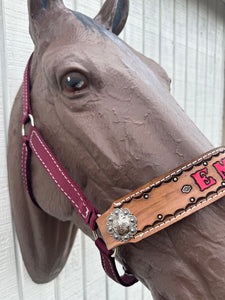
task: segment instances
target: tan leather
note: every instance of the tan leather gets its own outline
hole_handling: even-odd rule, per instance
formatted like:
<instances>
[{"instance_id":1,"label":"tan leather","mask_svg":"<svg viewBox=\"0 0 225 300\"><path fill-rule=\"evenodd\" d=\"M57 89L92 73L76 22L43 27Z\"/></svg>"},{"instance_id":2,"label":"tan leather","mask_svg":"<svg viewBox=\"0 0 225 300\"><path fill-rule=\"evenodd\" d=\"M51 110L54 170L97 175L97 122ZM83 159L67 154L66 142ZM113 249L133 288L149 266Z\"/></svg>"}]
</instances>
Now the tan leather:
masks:
<instances>
[{"instance_id":1,"label":"tan leather","mask_svg":"<svg viewBox=\"0 0 225 300\"><path fill-rule=\"evenodd\" d=\"M221 198L225 193L225 147L221 147L215 149L172 171L159 177L113 203L109 210L105 212L102 216L98 218L97 222L99 229L108 249L111 249L128 242L135 243L167 227L193 213ZM107 231L107 217L113 212L115 208L123 209L127 208L137 219L137 233L127 241L116 241Z\"/></svg>"}]
</instances>

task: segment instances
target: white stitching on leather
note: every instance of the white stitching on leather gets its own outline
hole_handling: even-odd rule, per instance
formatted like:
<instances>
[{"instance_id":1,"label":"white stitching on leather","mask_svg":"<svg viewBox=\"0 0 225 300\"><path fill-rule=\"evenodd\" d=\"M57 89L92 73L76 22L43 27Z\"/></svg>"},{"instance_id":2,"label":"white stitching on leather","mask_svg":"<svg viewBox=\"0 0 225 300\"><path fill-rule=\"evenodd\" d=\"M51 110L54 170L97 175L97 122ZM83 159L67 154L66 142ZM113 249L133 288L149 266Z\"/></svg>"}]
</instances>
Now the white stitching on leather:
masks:
<instances>
[{"instance_id":1,"label":"white stitching on leather","mask_svg":"<svg viewBox=\"0 0 225 300\"><path fill-rule=\"evenodd\" d=\"M223 191L212 197L201 202L197 204L185 211L179 214L175 217L174 217L171 219L161 223L161 224L158 225L150 229L135 236L134 235L135 240L137 238L139 238L150 232L155 230L160 227L175 220L181 216L194 209L199 206L203 205L203 204L212 200L216 198L224 193L225 193L225 190L223 190Z\"/></svg>"},{"instance_id":2,"label":"white stitching on leather","mask_svg":"<svg viewBox=\"0 0 225 300\"><path fill-rule=\"evenodd\" d=\"M190 163L179 169L168 175L162 179L151 185L131 195L124 199L119 202L113 203L114 207L118 207L122 205L123 203L128 201L132 198L139 195L144 192L148 191L151 188L155 186L156 186L164 181L169 179L170 178L174 175L176 175L182 171L183 171L187 168L188 168L214 154L223 150L224 152L225 148L223 147L220 148L215 150L209 153L204 155L198 159Z\"/></svg>"},{"instance_id":3,"label":"white stitching on leather","mask_svg":"<svg viewBox=\"0 0 225 300\"><path fill-rule=\"evenodd\" d=\"M39 137L35 131L33 131L30 138L30 143L35 153L44 167L52 178L56 184L63 193L75 206L78 210L81 215L85 218L87 218L89 211L89 210L85 203L80 194L75 187L70 181L67 177L63 172L57 163ZM47 152L50 158L54 163L61 174L75 191L79 197L83 205L86 209L86 213L85 215L83 214L82 213L79 207L75 202L64 190L55 178L42 159L38 153L32 141L33 137L34 133L35 134L37 138L46 152Z\"/></svg>"}]
</instances>

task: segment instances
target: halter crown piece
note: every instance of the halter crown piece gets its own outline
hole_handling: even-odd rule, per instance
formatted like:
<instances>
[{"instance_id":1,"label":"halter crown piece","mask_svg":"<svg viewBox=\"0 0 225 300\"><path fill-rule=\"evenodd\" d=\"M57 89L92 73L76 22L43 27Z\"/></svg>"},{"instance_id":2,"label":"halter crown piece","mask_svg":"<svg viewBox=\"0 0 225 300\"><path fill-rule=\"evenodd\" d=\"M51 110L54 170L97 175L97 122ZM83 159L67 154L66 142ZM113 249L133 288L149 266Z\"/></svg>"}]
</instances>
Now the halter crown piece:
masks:
<instances>
[{"instance_id":1,"label":"halter crown piece","mask_svg":"<svg viewBox=\"0 0 225 300\"><path fill-rule=\"evenodd\" d=\"M225 193L225 147L217 148L170 172L150 182L133 192L114 202L108 211L106 211L102 216L62 165L48 146L35 125L34 119L31 108L30 87L30 75L29 73L32 55L27 64L24 75L23 88L22 144L22 157L21 162L23 182L30 197L34 204L40 208L32 192L31 179L31 154L34 154L59 189L71 203L86 224L88 224L93 232L95 240L95 244L99 250L103 267L107 275L117 282L124 286L130 286L138 281L131 273L126 270L123 276L120 276L117 270L115 262L116 250L118 246L127 243L135 243L161 230L206 206L222 197ZM28 135L25 132L25 125L30 124ZM100 231L102 238L97 233L98 229Z\"/></svg>"}]
</instances>

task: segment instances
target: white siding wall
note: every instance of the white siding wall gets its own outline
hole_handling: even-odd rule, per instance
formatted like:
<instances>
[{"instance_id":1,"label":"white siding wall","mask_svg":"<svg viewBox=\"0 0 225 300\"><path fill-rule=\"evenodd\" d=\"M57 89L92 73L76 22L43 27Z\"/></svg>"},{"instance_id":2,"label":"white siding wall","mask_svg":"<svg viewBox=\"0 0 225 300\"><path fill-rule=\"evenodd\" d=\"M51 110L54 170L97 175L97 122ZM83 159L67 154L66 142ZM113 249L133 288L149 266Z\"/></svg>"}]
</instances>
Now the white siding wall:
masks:
<instances>
[{"instance_id":1,"label":"white siding wall","mask_svg":"<svg viewBox=\"0 0 225 300\"><path fill-rule=\"evenodd\" d=\"M225 5L219 0L132 0L130 7L130 16L125 30L121 35L130 45L157 61L165 68L172 80L172 92L177 100L193 120L205 134L216 146L221 144L223 131L223 112L224 74L224 31ZM92 242L79 232L74 247L64 270L56 280L48 284L42 285L37 285L32 282L27 273L22 261L12 222L7 187L6 159L7 129L11 105L22 80L23 71L27 60L33 48L28 32L28 23L26 0L14 1L0 0L0 7L0 142L0 283L0 300L34 300L45 299L64 300L68 299L119 300L141 300L152 299L148 291L140 283L128 289L123 288L109 280L102 271L98 254ZM65 3L70 7L78 10L92 17L97 13L103 0L66 0Z\"/></svg>"}]
</instances>

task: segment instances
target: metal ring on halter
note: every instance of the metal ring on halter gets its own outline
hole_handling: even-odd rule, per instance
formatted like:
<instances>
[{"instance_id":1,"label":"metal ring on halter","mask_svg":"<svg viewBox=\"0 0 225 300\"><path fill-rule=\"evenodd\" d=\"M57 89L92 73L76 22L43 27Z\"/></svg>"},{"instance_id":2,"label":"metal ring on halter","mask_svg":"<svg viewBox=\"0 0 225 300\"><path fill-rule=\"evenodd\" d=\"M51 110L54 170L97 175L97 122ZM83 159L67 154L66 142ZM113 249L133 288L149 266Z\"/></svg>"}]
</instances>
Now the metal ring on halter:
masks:
<instances>
[{"instance_id":1,"label":"metal ring on halter","mask_svg":"<svg viewBox=\"0 0 225 300\"><path fill-rule=\"evenodd\" d=\"M96 230L92 230L92 231L94 238L95 242L99 237L98 234Z\"/></svg>"},{"instance_id":2,"label":"metal ring on halter","mask_svg":"<svg viewBox=\"0 0 225 300\"><path fill-rule=\"evenodd\" d=\"M29 120L32 127L36 126L35 125L33 116L30 114L28 114ZM25 136L25 124L22 124L22 136Z\"/></svg>"},{"instance_id":3,"label":"metal ring on halter","mask_svg":"<svg viewBox=\"0 0 225 300\"><path fill-rule=\"evenodd\" d=\"M94 238L95 242L99 237L100 239L100 237L97 232L97 230L92 230L92 231ZM101 213L97 214L98 219L100 216L101 218L101 214L99 214Z\"/></svg>"},{"instance_id":4,"label":"metal ring on halter","mask_svg":"<svg viewBox=\"0 0 225 300\"><path fill-rule=\"evenodd\" d=\"M99 237L100 239L100 237L97 232L97 230L92 230L92 231L94 238L95 242ZM118 247L117 247L113 249L113 253L112 253L111 257L115 258L118 254Z\"/></svg>"},{"instance_id":5,"label":"metal ring on halter","mask_svg":"<svg viewBox=\"0 0 225 300\"><path fill-rule=\"evenodd\" d=\"M110 256L114 258L118 255L119 249L118 251L118 247L117 247L112 250L114 251L113 254Z\"/></svg>"}]
</instances>

